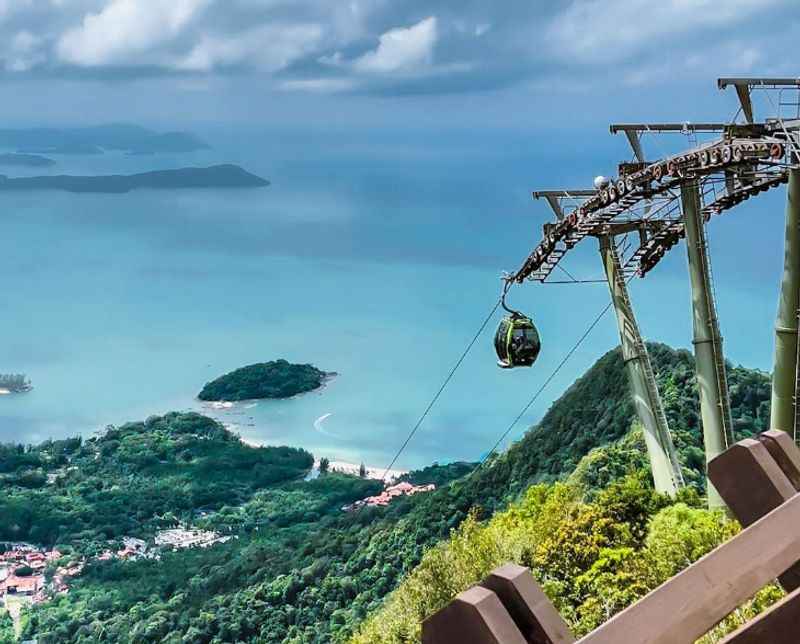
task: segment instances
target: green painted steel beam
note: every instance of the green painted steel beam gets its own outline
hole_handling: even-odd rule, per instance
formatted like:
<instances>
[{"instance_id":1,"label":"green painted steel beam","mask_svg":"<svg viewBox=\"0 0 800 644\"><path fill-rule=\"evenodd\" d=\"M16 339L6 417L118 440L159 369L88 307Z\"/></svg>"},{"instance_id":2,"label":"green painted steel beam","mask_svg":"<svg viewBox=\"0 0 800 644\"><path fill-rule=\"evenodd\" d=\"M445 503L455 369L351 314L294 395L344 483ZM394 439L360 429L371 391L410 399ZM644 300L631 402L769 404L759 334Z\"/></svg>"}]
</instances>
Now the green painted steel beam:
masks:
<instances>
[{"instance_id":1,"label":"green painted steel beam","mask_svg":"<svg viewBox=\"0 0 800 644\"><path fill-rule=\"evenodd\" d=\"M704 223L701 212L700 196L697 181L689 180L681 184L681 194L692 296L694 348L706 458L707 463L726 450L733 442L731 417L723 350L712 286ZM724 508L726 504L708 479L708 503L710 508Z\"/></svg>"},{"instance_id":2,"label":"green painted steel beam","mask_svg":"<svg viewBox=\"0 0 800 644\"><path fill-rule=\"evenodd\" d=\"M796 408L798 353L798 311L800 307L800 171L793 169L790 173L787 192L786 223L784 258L784 269L777 313L774 364L772 387L770 428L785 431L796 438Z\"/></svg>"},{"instance_id":3,"label":"green painted steel beam","mask_svg":"<svg viewBox=\"0 0 800 644\"><path fill-rule=\"evenodd\" d=\"M600 238L600 250L620 333L622 354L628 375L631 392L637 415L643 427L645 441L656 491L675 497L678 489L683 486L683 478L656 383L651 363L635 317L615 246L612 237L605 236Z\"/></svg>"}]
</instances>

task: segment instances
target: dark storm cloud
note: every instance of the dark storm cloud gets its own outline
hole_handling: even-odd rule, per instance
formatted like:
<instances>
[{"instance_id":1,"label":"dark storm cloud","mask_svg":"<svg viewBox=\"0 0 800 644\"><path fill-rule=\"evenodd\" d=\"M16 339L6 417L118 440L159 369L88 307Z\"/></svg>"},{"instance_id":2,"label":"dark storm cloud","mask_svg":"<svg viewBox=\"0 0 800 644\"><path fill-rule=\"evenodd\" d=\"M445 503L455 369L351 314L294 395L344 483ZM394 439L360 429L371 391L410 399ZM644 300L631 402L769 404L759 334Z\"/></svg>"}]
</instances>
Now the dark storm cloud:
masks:
<instances>
[{"instance_id":1,"label":"dark storm cloud","mask_svg":"<svg viewBox=\"0 0 800 644\"><path fill-rule=\"evenodd\" d=\"M0 0L0 67L9 75L51 76L126 80L138 76L171 75L251 75L283 91L418 94L476 91L524 83L569 84L612 73L626 83L654 82L665 76L707 74L708 67L744 74L756 68L761 72L787 73L796 48L798 27L791 0L660 0L575 0L559 3L525 0L491 3L468 0L349 0L95 0Z\"/></svg>"}]
</instances>

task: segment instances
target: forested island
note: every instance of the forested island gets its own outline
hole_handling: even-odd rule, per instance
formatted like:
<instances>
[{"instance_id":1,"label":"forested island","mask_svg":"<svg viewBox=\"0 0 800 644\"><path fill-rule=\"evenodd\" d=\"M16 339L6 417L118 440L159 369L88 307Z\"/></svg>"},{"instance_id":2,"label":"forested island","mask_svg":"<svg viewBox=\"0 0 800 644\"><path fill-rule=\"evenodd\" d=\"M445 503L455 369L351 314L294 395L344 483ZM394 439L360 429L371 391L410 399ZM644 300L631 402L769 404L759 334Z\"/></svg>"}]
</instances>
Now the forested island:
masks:
<instances>
[{"instance_id":1,"label":"forested island","mask_svg":"<svg viewBox=\"0 0 800 644\"><path fill-rule=\"evenodd\" d=\"M206 384L198 395L199 399L205 401L236 401L260 399L277 399L286 398L318 389L330 378L337 374L322 371L309 364L292 364L283 359L249 365L230 372Z\"/></svg>"},{"instance_id":2,"label":"forested island","mask_svg":"<svg viewBox=\"0 0 800 644\"><path fill-rule=\"evenodd\" d=\"M125 193L138 189L235 188L254 188L268 186L269 181L248 172L239 166L226 164L202 168L186 168L156 171L126 175L75 176L65 175L11 178L0 174L0 191L43 190L60 190L78 193Z\"/></svg>"},{"instance_id":3,"label":"forested island","mask_svg":"<svg viewBox=\"0 0 800 644\"><path fill-rule=\"evenodd\" d=\"M50 167L55 165L56 163L53 159L35 154L9 153L0 154L0 165L9 166L32 167Z\"/></svg>"},{"instance_id":4,"label":"forested island","mask_svg":"<svg viewBox=\"0 0 800 644\"><path fill-rule=\"evenodd\" d=\"M0 374L0 393L24 393L32 390L32 384L28 377L23 374Z\"/></svg>"},{"instance_id":5,"label":"forested island","mask_svg":"<svg viewBox=\"0 0 800 644\"><path fill-rule=\"evenodd\" d=\"M14 148L21 152L34 153L75 155L102 154L105 150L126 152L130 154L184 153L206 149L210 146L195 136L185 132L170 132L160 133L136 125L120 124L98 126L75 128L48 128L0 129L0 148Z\"/></svg>"},{"instance_id":6,"label":"forested island","mask_svg":"<svg viewBox=\"0 0 800 644\"><path fill-rule=\"evenodd\" d=\"M93 561L70 582L70 591L33 608L23 618L20 640L37 639L41 644L80 642L216 642L402 644L420 642L420 621L508 559L531 567L577 636L583 635L737 532L738 524L704 508L705 466L692 353L653 344L648 346L688 487L674 500L653 492L641 429L637 426L620 350L611 350L553 404L544 418L504 453L492 456L480 467L464 462L409 473L409 480L436 481L436 491L399 498L389 505L342 513L340 506L380 491L381 483L329 472L312 481L302 480L312 455L289 448L249 449L217 423L196 414L171 414L111 429L95 439L46 442L38 447L8 446L0 450L0 538L56 545L64 551L102 552L106 542L130 535L144 538L178 520L236 538L212 547L182 550L151 559ZM751 436L768 427L770 386L769 374L729 365L728 375L736 439ZM777 599L782 591L772 584L717 628L717 636ZM0 642L5 633L0 609Z\"/></svg>"}]
</instances>

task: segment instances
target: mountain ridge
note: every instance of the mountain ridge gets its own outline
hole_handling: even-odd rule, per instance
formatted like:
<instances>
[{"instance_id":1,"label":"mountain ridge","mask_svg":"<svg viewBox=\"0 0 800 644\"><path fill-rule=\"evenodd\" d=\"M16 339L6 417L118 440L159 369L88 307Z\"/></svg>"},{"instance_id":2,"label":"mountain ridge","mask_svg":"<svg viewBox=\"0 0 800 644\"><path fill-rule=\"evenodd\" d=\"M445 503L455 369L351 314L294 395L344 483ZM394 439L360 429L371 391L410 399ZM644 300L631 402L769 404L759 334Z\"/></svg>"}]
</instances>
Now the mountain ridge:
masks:
<instances>
[{"instance_id":1,"label":"mountain ridge","mask_svg":"<svg viewBox=\"0 0 800 644\"><path fill-rule=\"evenodd\" d=\"M5 175L0 175L0 191L53 190L59 190L76 193L102 193L121 194L140 189L196 189L211 188L234 189L266 187L271 182L232 164L222 164L212 166L152 171L128 175L106 175L84 176L61 175L11 178Z\"/></svg>"}]
</instances>

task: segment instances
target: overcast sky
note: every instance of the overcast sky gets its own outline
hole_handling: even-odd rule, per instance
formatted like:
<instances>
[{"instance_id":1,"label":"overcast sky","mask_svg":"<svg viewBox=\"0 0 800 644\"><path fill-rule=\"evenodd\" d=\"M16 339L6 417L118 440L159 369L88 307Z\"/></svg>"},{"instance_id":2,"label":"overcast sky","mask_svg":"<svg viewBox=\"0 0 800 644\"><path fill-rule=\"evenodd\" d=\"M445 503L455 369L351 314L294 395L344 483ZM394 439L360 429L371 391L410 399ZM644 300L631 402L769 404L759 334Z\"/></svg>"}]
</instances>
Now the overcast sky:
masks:
<instances>
[{"instance_id":1,"label":"overcast sky","mask_svg":"<svg viewBox=\"0 0 800 644\"><path fill-rule=\"evenodd\" d=\"M553 116L576 118L594 110L641 111L644 91L650 97L649 114L660 109L653 96L683 86L689 94L702 85L713 98L713 79L719 75L775 74L796 76L800 18L797 0L506 0L499 2L464 0L53 0L0 0L0 116L8 123L138 120L149 122L300 122L313 118L349 124L380 123L388 117L405 118L408 125L493 123L518 125ZM674 107L695 105L700 113L707 98L675 97Z\"/></svg>"}]
</instances>

